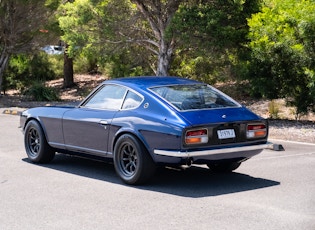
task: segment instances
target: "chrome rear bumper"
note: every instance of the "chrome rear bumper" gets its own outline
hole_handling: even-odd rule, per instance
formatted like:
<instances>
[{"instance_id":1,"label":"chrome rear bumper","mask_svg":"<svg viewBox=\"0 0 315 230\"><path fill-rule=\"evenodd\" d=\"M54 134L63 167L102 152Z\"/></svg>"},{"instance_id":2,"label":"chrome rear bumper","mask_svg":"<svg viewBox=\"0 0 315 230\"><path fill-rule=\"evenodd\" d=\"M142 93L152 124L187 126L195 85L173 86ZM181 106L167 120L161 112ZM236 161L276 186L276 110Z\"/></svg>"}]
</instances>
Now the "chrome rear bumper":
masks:
<instances>
[{"instance_id":1,"label":"chrome rear bumper","mask_svg":"<svg viewBox=\"0 0 315 230\"><path fill-rule=\"evenodd\" d=\"M154 154L158 155L174 157L186 158L187 157L193 157L208 156L220 154L233 153L249 152L253 151L256 152L260 150L269 149L273 149L273 143L269 142L265 144L246 146L237 147L223 148L210 150L194 151L176 151L162 150L156 149L154 150Z\"/></svg>"}]
</instances>

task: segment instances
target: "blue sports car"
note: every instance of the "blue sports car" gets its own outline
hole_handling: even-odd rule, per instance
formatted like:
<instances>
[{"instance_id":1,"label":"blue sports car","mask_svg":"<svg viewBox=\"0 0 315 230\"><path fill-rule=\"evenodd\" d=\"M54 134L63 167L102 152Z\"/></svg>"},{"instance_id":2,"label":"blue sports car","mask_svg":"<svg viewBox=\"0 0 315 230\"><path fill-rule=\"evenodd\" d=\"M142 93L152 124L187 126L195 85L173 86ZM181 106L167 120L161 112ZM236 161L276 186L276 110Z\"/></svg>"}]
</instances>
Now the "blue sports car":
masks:
<instances>
[{"instance_id":1,"label":"blue sports car","mask_svg":"<svg viewBox=\"0 0 315 230\"><path fill-rule=\"evenodd\" d=\"M117 174L126 184L140 184L146 182L154 173L157 166L178 166L196 164L206 164L212 172L230 172L238 168L242 162L270 147L271 143L267 142L268 132L268 122L250 111L228 96L211 86L204 83L182 78L172 77L131 77L103 81L85 100L75 107L58 106L31 108L21 114L20 122L24 132L24 142L27 155L30 160L35 163L47 163L53 160L56 152L70 154L99 159L107 159L112 160Z\"/></svg>"}]
</instances>

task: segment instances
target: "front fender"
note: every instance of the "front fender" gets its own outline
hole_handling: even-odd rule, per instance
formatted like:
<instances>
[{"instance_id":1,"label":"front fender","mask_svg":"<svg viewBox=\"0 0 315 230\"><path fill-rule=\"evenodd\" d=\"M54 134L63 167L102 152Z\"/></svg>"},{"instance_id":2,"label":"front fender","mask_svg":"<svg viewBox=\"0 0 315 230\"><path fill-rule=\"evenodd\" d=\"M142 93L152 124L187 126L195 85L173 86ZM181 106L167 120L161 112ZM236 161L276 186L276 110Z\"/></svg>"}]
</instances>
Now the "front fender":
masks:
<instances>
[{"instance_id":1,"label":"front fender","mask_svg":"<svg viewBox=\"0 0 315 230\"><path fill-rule=\"evenodd\" d=\"M64 145L63 132L62 123L62 119L64 112L72 108L67 107L52 107L46 106L48 107L39 107L26 110L21 113L20 120L20 126L24 130L26 125L28 121L33 119L37 121L41 126L47 141L51 146L57 146L59 147Z\"/></svg>"}]
</instances>

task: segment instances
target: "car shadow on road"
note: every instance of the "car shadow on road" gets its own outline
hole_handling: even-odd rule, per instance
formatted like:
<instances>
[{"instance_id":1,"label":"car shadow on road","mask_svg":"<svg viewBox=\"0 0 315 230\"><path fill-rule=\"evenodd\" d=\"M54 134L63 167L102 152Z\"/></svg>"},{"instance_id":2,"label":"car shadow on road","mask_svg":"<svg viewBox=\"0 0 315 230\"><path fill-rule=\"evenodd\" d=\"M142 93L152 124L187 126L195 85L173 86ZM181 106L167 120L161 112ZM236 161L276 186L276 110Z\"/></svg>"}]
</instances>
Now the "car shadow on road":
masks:
<instances>
[{"instance_id":1,"label":"car shadow on road","mask_svg":"<svg viewBox=\"0 0 315 230\"><path fill-rule=\"evenodd\" d=\"M40 167L44 167L89 178L131 187L135 189L147 190L175 195L179 196L197 198L202 197L217 196L265 188L280 185L280 182L261 178L252 177L252 176L236 172L230 173L212 173L205 167L194 166L184 169L162 168L158 169L154 177L146 185L134 186L126 185L117 177L113 164L65 155L60 155L58 154L50 164L35 165ZM22 161L31 163L26 157Z\"/></svg>"},{"instance_id":2,"label":"car shadow on road","mask_svg":"<svg viewBox=\"0 0 315 230\"><path fill-rule=\"evenodd\" d=\"M193 166L192 167L181 171L170 169L163 169L159 170L158 175L144 188L150 190L182 196L190 197L194 198L212 196L217 196L259 189L280 185L280 182L266 179L253 177L249 175L236 172L230 173L211 173L209 169L205 167Z\"/></svg>"}]
</instances>

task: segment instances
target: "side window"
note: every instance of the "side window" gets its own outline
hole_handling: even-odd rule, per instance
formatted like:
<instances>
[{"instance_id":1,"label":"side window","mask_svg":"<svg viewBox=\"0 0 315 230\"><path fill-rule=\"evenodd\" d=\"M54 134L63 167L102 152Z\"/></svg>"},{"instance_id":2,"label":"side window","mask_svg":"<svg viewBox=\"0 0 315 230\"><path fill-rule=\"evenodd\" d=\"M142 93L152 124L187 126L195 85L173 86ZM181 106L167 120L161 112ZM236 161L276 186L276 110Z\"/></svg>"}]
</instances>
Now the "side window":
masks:
<instances>
[{"instance_id":1,"label":"side window","mask_svg":"<svg viewBox=\"0 0 315 230\"><path fill-rule=\"evenodd\" d=\"M141 103L142 102L142 98L138 95L135 93L131 91L128 91L127 95L126 96L125 101L124 101L122 109L130 109L138 107Z\"/></svg>"},{"instance_id":2,"label":"side window","mask_svg":"<svg viewBox=\"0 0 315 230\"><path fill-rule=\"evenodd\" d=\"M124 87L116 85L106 85L103 87L94 94L91 99L87 101L84 105L86 107L90 108L107 109L114 110L118 110L122 107L123 99L126 93L127 89Z\"/></svg>"}]
</instances>

